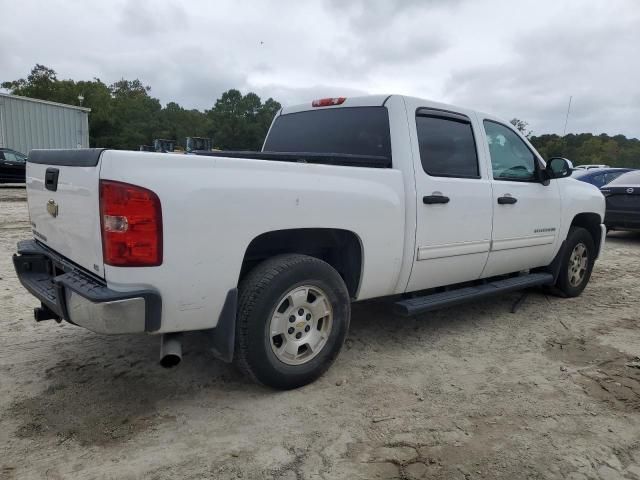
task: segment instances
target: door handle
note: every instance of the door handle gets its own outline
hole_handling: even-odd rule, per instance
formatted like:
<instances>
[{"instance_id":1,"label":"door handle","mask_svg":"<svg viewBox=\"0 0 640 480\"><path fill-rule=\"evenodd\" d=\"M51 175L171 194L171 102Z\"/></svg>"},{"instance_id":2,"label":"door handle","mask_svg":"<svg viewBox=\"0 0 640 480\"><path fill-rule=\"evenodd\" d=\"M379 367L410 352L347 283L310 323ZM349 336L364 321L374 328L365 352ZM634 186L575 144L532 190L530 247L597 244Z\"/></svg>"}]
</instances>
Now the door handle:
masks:
<instances>
[{"instance_id":1,"label":"door handle","mask_svg":"<svg viewBox=\"0 0 640 480\"><path fill-rule=\"evenodd\" d=\"M509 196L500 196L502 197L498 197L497 202L502 205L509 204L513 204L517 203L517 199L515 197Z\"/></svg>"},{"instance_id":2,"label":"door handle","mask_svg":"<svg viewBox=\"0 0 640 480\"><path fill-rule=\"evenodd\" d=\"M426 204L445 204L449 202L450 201L449 197L441 195L430 195L428 196L423 196L423 203Z\"/></svg>"},{"instance_id":3,"label":"door handle","mask_svg":"<svg viewBox=\"0 0 640 480\"><path fill-rule=\"evenodd\" d=\"M52 191L57 191L59 172L59 169L55 168L47 168L45 175L45 189Z\"/></svg>"}]
</instances>

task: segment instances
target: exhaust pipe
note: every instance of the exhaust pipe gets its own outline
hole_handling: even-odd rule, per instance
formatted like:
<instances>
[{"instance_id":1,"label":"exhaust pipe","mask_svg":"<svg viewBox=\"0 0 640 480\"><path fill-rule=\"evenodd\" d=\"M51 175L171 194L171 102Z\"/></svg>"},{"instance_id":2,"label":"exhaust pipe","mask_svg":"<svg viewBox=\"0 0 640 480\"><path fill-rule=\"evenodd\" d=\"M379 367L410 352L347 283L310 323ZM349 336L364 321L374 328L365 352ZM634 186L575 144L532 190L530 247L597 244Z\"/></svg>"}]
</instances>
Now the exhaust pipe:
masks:
<instances>
[{"instance_id":1,"label":"exhaust pipe","mask_svg":"<svg viewBox=\"0 0 640 480\"><path fill-rule=\"evenodd\" d=\"M182 333L170 333L161 335L160 365L165 368L171 368L179 364L182 358Z\"/></svg>"}]
</instances>

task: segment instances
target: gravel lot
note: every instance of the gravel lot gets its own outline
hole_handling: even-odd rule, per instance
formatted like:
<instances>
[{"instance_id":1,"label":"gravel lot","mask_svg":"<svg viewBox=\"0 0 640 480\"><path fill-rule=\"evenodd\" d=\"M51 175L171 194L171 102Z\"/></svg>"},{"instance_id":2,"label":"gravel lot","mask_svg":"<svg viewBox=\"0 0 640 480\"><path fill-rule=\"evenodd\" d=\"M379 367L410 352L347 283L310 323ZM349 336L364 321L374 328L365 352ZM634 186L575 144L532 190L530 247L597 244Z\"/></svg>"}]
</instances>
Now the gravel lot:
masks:
<instances>
[{"instance_id":1,"label":"gravel lot","mask_svg":"<svg viewBox=\"0 0 640 480\"><path fill-rule=\"evenodd\" d=\"M320 381L294 392L277 392L249 383L230 366L214 360L198 333L186 338L184 362L176 369L166 371L157 365L158 337L106 337L66 324L33 322L31 312L37 302L18 285L10 260L17 240L30 236L24 189L0 188L0 478L155 479L245 478L314 479L425 478L460 479L495 478L640 479L640 234L613 233L583 296L565 301L533 290L515 315L509 310L520 294L512 294L411 319L395 317L385 302L355 304L349 340L335 365Z\"/></svg>"}]
</instances>

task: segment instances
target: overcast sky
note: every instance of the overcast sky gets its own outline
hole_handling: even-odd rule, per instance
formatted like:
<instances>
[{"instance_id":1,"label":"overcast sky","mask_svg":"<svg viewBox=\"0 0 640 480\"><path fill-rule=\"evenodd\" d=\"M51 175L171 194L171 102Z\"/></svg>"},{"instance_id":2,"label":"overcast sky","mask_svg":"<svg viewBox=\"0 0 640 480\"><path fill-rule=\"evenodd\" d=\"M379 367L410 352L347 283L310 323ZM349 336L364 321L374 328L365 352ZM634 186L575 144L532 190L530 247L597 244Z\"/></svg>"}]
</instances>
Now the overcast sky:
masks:
<instances>
[{"instance_id":1,"label":"overcast sky","mask_svg":"<svg viewBox=\"0 0 640 480\"><path fill-rule=\"evenodd\" d=\"M188 108L209 109L221 93L230 88L274 98L284 104L302 103L323 96L387 93L407 94L483 110L507 118L517 117L528 121L535 134L562 133L569 96L574 95L567 131L619 134L640 138L640 1L636 0L374 0L260 1L234 0L118 0L114 1L58 0L0 0L0 77L2 81L25 77L36 62L56 69L59 78L88 79L96 76L108 84L123 77L141 79L163 103L175 101Z\"/></svg>"}]
</instances>

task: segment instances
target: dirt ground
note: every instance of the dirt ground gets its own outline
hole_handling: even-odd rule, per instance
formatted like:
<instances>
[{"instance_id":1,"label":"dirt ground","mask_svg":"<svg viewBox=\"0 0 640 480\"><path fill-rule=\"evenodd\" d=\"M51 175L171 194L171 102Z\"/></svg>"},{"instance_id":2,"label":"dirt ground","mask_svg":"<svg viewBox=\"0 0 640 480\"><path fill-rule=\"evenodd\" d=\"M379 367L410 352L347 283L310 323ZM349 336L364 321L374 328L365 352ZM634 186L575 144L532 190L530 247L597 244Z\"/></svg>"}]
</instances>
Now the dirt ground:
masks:
<instances>
[{"instance_id":1,"label":"dirt ground","mask_svg":"<svg viewBox=\"0 0 640 480\"><path fill-rule=\"evenodd\" d=\"M36 301L19 286L10 260L17 241L29 236L24 189L0 187L0 478L97 479L357 479L383 478L490 479L550 478L597 479L640 478L640 234L613 233L583 296L565 301L533 290L516 313L509 313L518 293L409 319L394 316L385 302L354 304L351 331L344 350L330 371L316 383L295 391L277 392L249 383L231 367L212 358L201 335L188 336L182 365L166 371L157 364L159 340L152 336L108 337L52 321L35 324L31 313Z\"/></svg>"}]
</instances>

